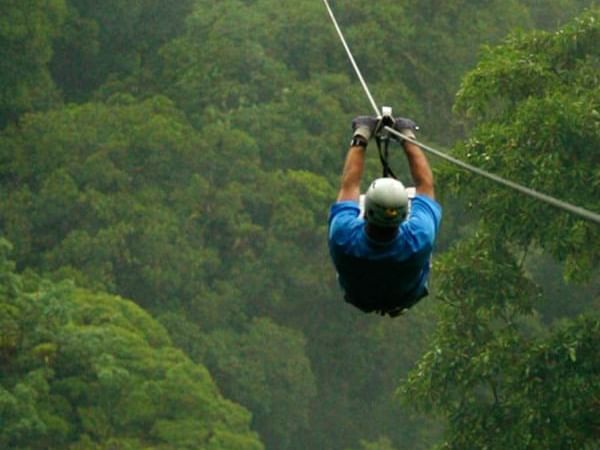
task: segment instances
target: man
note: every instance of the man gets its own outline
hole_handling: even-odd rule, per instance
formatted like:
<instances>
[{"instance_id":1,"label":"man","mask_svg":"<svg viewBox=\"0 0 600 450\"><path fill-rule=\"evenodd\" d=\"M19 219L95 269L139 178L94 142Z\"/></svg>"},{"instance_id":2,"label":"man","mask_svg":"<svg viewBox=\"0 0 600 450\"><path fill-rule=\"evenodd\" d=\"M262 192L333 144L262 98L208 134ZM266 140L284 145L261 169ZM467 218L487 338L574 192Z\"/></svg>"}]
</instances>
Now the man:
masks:
<instances>
[{"instance_id":1,"label":"man","mask_svg":"<svg viewBox=\"0 0 600 450\"><path fill-rule=\"evenodd\" d=\"M377 117L359 116L352 121L353 136L344 166L340 188L337 200L331 207L329 219L329 246L332 259L338 273L338 280L345 294L345 300L365 312L376 312L396 317L428 294L427 284L432 250L441 219L441 206L435 201L433 175L426 157L420 147L406 140L401 141L407 158L416 193L410 204L406 191L401 182L392 178L379 178L372 182L365 196L364 219L359 206L360 184L364 169L365 155L369 140L376 131L378 124ZM414 139L417 128L413 120L400 118L393 121L393 128L407 137Z\"/></svg>"}]
</instances>

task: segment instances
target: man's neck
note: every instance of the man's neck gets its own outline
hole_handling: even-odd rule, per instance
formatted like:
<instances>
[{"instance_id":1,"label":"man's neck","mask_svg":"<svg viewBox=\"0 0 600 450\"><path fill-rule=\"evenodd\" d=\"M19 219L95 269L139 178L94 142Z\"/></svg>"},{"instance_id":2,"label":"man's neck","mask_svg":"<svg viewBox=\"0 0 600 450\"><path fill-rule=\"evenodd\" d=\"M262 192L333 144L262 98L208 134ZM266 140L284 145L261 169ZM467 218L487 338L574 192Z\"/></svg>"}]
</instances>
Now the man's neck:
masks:
<instances>
[{"instance_id":1,"label":"man's neck","mask_svg":"<svg viewBox=\"0 0 600 450\"><path fill-rule=\"evenodd\" d=\"M383 243L391 241L397 236L398 232L398 227L392 227L394 228L386 227L380 227L367 223L366 226L366 232L368 237L373 240L379 242Z\"/></svg>"}]
</instances>

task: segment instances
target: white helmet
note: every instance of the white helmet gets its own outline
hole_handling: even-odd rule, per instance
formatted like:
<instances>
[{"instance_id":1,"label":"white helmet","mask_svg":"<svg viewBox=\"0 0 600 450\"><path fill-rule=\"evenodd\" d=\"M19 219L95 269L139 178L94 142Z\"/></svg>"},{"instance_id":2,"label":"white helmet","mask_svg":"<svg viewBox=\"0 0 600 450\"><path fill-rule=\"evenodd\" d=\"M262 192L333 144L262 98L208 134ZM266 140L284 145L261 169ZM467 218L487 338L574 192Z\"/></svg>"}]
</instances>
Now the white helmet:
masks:
<instances>
[{"instance_id":1,"label":"white helmet","mask_svg":"<svg viewBox=\"0 0 600 450\"><path fill-rule=\"evenodd\" d=\"M399 181L395 179L386 177L377 179L372 182L365 195L365 219L367 222L380 227L396 227L406 218L408 210L408 196L404 185Z\"/></svg>"}]
</instances>

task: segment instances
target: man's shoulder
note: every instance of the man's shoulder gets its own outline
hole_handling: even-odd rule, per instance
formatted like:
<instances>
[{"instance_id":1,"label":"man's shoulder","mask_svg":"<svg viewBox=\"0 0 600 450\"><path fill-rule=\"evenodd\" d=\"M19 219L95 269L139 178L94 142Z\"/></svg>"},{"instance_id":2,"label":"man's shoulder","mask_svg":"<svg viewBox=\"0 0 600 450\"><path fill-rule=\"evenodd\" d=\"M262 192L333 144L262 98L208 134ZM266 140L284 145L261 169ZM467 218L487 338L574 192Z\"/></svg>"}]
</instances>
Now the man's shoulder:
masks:
<instances>
[{"instance_id":1,"label":"man's shoulder","mask_svg":"<svg viewBox=\"0 0 600 450\"><path fill-rule=\"evenodd\" d=\"M351 213L356 212L360 212L359 205L357 201L347 200L342 201L337 201L332 204L330 208L330 215L334 215L343 212L347 212Z\"/></svg>"},{"instance_id":2,"label":"man's shoulder","mask_svg":"<svg viewBox=\"0 0 600 450\"><path fill-rule=\"evenodd\" d=\"M329 215L329 225L331 226L334 219L338 220L343 219L347 221L356 219L360 214L360 209L358 203L354 201L339 201L332 204L330 208Z\"/></svg>"},{"instance_id":3,"label":"man's shoulder","mask_svg":"<svg viewBox=\"0 0 600 450\"><path fill-rule=\"evenodd\" d=\"M418 252L432 248L440 226L442 212L440 204L430 197L423 195L417 195L412 202L409 218L401 226L402 235L410 247L414 252Z\"/></svg>"},{"instance_id":4,"label":"man's shoulder","mask_svg":"<svg viewBox=\"0 0 600 450\"><path fill-rule=\"evenodd\" d=\"M354 245L360 233L359 232L362 228L364 221L359 217L360 211L357 202L351 201L344 201L333 203L330 210L329 225L329 237L331 242L339 246L343 246Z\"/></svg>"},{"instance_id":5,"label":"man's shoulder","mask_svg":"<svg viewBox=\"0 0 600 450\"><path fill-rule=\"evenodd\" d=\"M440 204L434 199L430 197L425 195L419 194L412 199L411 204L411 215L418 216L429 216L438 226L441 219L442 213L442 208Z\"/></svg>"},{"instance_id":6,"label":"man's shoulder","mask_svg":"<svg viewBox=\"0 0 600 450\"><path fill-rule=\"evenodd\" d=\"M437 210L441 210L442 209L441 205L438 201L431 197L427 195L421 194L416 194L412 200L410 200L414 203L416 202L417 204L421 203L426 205Z\"/></svg>"}]
</instances>

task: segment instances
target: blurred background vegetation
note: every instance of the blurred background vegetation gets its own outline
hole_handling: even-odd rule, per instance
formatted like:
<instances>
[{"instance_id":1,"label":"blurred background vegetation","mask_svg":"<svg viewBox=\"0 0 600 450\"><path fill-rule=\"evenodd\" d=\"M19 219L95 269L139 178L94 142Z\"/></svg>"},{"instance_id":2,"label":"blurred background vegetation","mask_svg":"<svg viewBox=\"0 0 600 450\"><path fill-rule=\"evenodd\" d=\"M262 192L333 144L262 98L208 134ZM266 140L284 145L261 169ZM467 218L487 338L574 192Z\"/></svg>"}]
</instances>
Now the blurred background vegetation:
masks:
<instances>
[{"instance_id":1,"label":"blurred background vegetation","mask_svg":"<svg viewBox=\"0 0 600 450\"><path fill-rule=\"evenodd\" d=\"M372 112L320 1L264 0L104 0L2 0L0 13L0 449L151 450L200 449L220 450L597 449L599 444L600 227L432 159L444 220L433 262L432 294L399 320L364 314L343 303L328 256L325 227L329 206L335 197L353 116ZM335 1L330 2L376 100L420 124L420 139L477 166L596 212L600 209L600 10L593 0L425 0ZM370 151L367 178L379 175L378 159ZM393 153L393 164L407 177L402 154Z\"/></svg>"}]
</instances>

